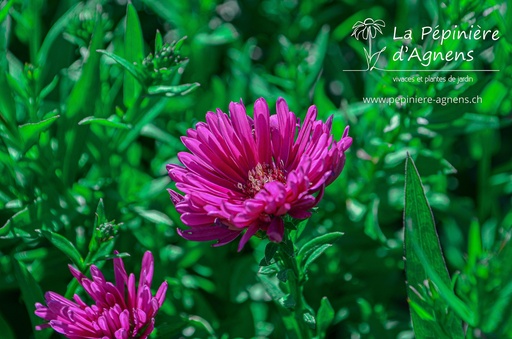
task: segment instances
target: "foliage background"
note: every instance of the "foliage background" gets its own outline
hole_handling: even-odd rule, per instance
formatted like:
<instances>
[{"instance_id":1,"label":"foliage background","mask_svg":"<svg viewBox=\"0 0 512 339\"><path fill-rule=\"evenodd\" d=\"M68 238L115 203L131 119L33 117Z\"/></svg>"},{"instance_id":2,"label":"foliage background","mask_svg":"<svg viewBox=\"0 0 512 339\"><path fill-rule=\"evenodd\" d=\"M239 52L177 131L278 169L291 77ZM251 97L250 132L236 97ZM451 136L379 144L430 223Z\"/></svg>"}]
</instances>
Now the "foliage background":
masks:
<instances>
[{"instance_id":1,"label":"foliage background","mask_svg":"<svg viewBox=\"0 0 512 339\"><path fill-rule=\"evenodd\" d=\"M124 260L130 271L139 270L143 252L149 248L156 258L155 281L169 280L168 297L157 319L156 337L285 337L279 314L255 275L267 241L253 238L240 254L234 244L212 249L208 244L183 241L175 231L181 224L165 189L171 187L164 164L177 162L176 153L185 150L179 138L208 112L242 99L251 112L253 102L263 95L272 107L279 96L285 97L292 110L303 118L309 105L317 104L322 120L334 114L333 134L339 139L347 123L354 143L348 154L346 168L338 180L329 187L317 213L310 219L303 240L334 230L346 234L310 267L305 297L316 311L323 296L328 296L336 315L327 335L332 338L412 338L403 257L404 160L408 151L415 160L433 211L450 274L462 271L457 293L480 314L488 312L510 272L505 258L490 263L508 243L512 223L511 92L512 14L509 1L379 1L300 1L254 0L132 1L140 22L142 41L133 20L126 26L127 4L123 1L71 1L13 0L0 3L0 107L1 111L0 148L0 329L5 338L58 337L50 331L34 332L33 302L42 300L42 292L51 290L64 294L71 277L66 265L71 262L47 235L57 233L71 241L86 265L95 262L111 273L111 262L96 258L115 249L132 255ZM383 19L388 25L376 44L397 50L403 42L392 40L392 26L417 29L428 25L446 27L460 23L473 23L502 32L499 41L462 41L441 46L431 40L423 48L437 51L474 49L475 62L449 64L475 80L460 87L445 83L416 84L396 83L389 74L380 72L342 72L364 66L363 42L350 37L353 23L368 17ZM141 95L133 78L109 58L95 51L101 48L138 63L153 50L157 29L167 43L187 36L180 53L190 60L173 73L172 84L199 82L201 86L187 95L170 97ZM362 97L397 96L470 96L481 95L482 104L392 106L362 103ZM99 201L103 200L106 220L122 223L117 238L105 243L97 257L88 255ZM480 251L468 249L469 226L473 220L481 226L477 237ZM512 330L504 325L486 337L512 337ZM472 69L494 69L500 72L473 72ZM99 122L83 120L88 117L106 119ZM438 62L431 69L447 66ZM425 43L413 40L412 46Z\"/></svg>"}]
</instances>

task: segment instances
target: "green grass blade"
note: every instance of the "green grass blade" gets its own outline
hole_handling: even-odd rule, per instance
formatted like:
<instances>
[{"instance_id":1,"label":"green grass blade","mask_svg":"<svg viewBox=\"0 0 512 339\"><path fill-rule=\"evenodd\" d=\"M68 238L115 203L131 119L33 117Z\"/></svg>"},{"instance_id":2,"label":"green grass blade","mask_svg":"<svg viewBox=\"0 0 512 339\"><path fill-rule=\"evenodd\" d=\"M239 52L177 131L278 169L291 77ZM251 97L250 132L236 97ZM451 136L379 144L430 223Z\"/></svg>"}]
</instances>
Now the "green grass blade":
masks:
<instances>
[{"instance_id":1,"label":"green grass blade","mask_svg":"<svg viewBox=\"0 0 512 339\"><path fill-rule=\"evenodd\" d=\"M441 249L434 222L433 215L425 195L421 179L413 161L409 156L406 161L405 202L404 222L405 232L405 248L407 288L408 298L417 305L423 309L429 310L431 308L413 289L423 286L425 281L429 279L434 280L431 273L436 273L436 284L441 290L441 286L450 286L450 280ZM434 333L447 333L452 338L463 338L462 326L460 320L452 313L441 315L444 319L438 319L438 321L428 321L411 308L411 316L416 338L428 338ZM415 245L420 250L415 252ZM443 289L440 294L446 294ZM424 253L424 258L420 255Z\"/></svg>"}]
</instances>

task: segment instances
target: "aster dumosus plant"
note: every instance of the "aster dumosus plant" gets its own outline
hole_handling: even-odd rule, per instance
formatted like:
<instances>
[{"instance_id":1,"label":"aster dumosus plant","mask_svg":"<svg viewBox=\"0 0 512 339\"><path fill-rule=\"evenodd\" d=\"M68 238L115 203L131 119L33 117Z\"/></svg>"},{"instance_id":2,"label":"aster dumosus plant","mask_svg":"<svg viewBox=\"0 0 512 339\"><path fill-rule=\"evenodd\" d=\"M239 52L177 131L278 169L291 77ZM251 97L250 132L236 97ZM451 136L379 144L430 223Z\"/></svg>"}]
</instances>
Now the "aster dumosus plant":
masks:
<instances>
[{"instance_id":1,"label":"aster dumosus plant","mask_svg":"<svg viewBox=\"0 0 512 339\"><path fill-rule=\"evenodd\" d=\"M231 102L228 115L219 110L206 113L206 122L198 123L195 129L189 129L181 140L190 151L178 153L178 157L184 166L174 164L166 165L169 175L183 195L173 190L169 190L173 202L184 224L191 228L184 230L179 230L179 234L186 239L197 241L217 240L216 246L224 245L243 234L239 244L240 251L251 237L258 232L265 233L272 242L282 242L285 229L283 219L287 216L298 219L311 217L311 210L321 200L325 188L339 176L345 164L345 152L352 143L347 127L340 141L335 141L331 133L332 116L325 122L317 119L317 107L310 107L303 122L290 110L284 99L280 98L276 103L277 114L271 115L266 101L261 97L255 102L253 119L248 116L243 103Z\"/></svg>"},{"instance_id":2,"label":"aster dumosus plant","mask_svg":"<svg viewBox=\"0 0 512 339\"><path fill-rule=\"evenodd\" d=\"M164 301L168 283L164 281L154 296L150 293L154 269L154 260L151 252L147 251L144 255L137 290L135 284L135 277L133 273L128 276L121 258L114 258L115 283L108 282L97 266L92 265L90 269L92 280L88 278L74 267L69 266L71 273L93 300L94 304L89 307L76 293L71 301L53 291L45 294L46 306L40 303L36 303L35 314L48 322L35 328L39 330L49 327L71 339L95 338L104 339L123 339L148 338L154 328L156 314Z\"/></svg>"},{"instance_id":3,"label":"aster dumosus plant","mask_svg":"<svg viewBox=\"0 0 512 339\"><path fill-rule=\"evenodd\" d=\"M321 326L316 327L315 313L305 300L303 290L308 266L340 236L340 232L328 233L307 242L299 249L295 243L305 222L297 224L296 219L309 219L312 210L321 200L325 188L339 176L345 164L345 153L353 142L346 127L341 140L336 141L331 133L332 116L324 122L317 119L317 107L311 106L302 122L289 108L284 99L278 99L276 106L277 114L272 115L265 100L261 98L255 102L253 118L248 116L243 103L231 102L228 115L219 110L206 113L206 122L200 122L183 137L182 142L191 152L182 152L177 155L183 166L173 164L167 165L168 173L182 194L174 190L169 190L172 201L188 229L177 231L183 238L195 241L218 241L213 246L219 246L231 242L241 235L239 252L253 235L267 236L270 241L265 250L265 257L260 263L259 278L282 312L283 324L291 338L312 338L315 327L319 337L323 337L334 312L327 299L322 300L321 307L317 314L324 314Z\"/></svg>"}]
</instances>

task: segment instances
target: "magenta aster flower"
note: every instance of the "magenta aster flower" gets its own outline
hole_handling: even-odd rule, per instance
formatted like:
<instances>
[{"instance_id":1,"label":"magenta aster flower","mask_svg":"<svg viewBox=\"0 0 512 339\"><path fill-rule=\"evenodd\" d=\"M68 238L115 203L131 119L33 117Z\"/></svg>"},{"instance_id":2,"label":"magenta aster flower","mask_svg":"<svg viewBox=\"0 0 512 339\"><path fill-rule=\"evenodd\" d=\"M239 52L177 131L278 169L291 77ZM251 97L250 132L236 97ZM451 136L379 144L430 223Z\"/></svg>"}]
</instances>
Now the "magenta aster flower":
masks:
<instances>
[{"instance_id":1,"label":"magenta aster flower","mask_svg":"<svg viewBox=\"0 0 512 339\"><path fill-rule=\"evenodd\" d=\"M74 295L73 302L54 292L47 292L45 296L47 307L37 302L35 314L50 323L35 327L39 330L49 327L71 339L97 338L104 339L114 338L118 339L147 338L154 328L154 317L164 301L167 288L166 280L161 284L155 296L153 297L150 289L152 281L154 266L152 253L147 251L143 257L138 289L135 288L135 277L133 273L128 276L121 258L114 258L115 284L106 281L100 270L93 264L90 269L92 277L92 281L75 268L69 266L70 271L94 301L95 305L89 306L83 302L78 295Z\"/></svg>"},{"instance_id":2,"label":"magenta aster flower","mask_svg":"<svg viewBox=\"0 0 512 339\"><path fill-rule=\"evenodd\" d=\"M183 238L196 241L218 240L214 246L223 245L235 239L245 230L239 244L240 251L250 237L260 230L264 231L272 242L282 242L284 231L283 216L288 215L302 220L311 216L310 210L322 199L324 188L338 177L345 165L345 152L352 143L347 127L340 141L335 141L331 134L332 116L325 122L316 119L318 111L314 105L310 107L302 124L294 113L290 111L284 99L280 98L276 103L277 115L270 115L266 101L261 97L254 103L254 118L249 117L242 102L238 103L232 102L229 107L230 116L219 110L206 113L206 123L199 122L194 129L189 129L181 140L191 153L181 152L177 155L184 167L173 164L167 165L168 174L185 196L169 189L173 202L183 221L190 229L177 231Z\"/></svg>"}]
</instances>

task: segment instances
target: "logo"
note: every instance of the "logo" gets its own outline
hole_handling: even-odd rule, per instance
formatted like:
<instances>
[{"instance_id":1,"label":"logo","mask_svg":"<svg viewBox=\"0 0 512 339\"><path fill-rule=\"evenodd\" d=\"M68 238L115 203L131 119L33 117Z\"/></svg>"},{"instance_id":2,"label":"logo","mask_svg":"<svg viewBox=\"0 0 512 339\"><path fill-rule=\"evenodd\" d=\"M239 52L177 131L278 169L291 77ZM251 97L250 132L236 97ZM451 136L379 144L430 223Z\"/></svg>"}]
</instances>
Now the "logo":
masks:
<instances>
[{"instance_id":1,"label":"logo","mask_svg":"<svg viewBox=\"0 0 512 339\"><path fill-rule=\"evenodd\" d=\"M368 50L363 46L365 54L367 63L367 67L366 71L370 71L376 68L377 62L381 54L386 48L386 47L372 54L372 40L376 38L377 32L383 35L382 28L386 26L383 20L373 20L372 18L368 18L363 21L358 21L352 26L353 31L351 35L355 37L358 41L360 37L365 40L368 40Z\"/></svg>"},{"instance_id":2,"label":"logo","mask_svg":"<svg viewBox=\"0 0 512 339\"><path fill-rule=\"evenodd\" d=\"M499 30L485 29L475 21L471 24L466 22L462 25L454 25L446 29L439 26L424 26L414 30L411 28L400 31L397 27L393 27L393 41L401 41L400 45L392 44L387 38L387 46L377 51L376 39L379 34L384 36L383 29L386 25L383 20L367 18L363 21L357 21L352 27L352 37L358 40L364 40L368 43L367 47L363 46L366 63L366 69L354 69L342 71L370 71L377 70L387 72L447 72L468 71L460 69L453 69L453 64L470 63L475 59L474 50L466 47L475 45L474 43L460 44L464 41L471 42L496 41L501 38ZM471 69L472 72L496 72L500 70L484 69ZM456 46L456 49L445 48L448 41L450 46ZM377 68L378 59L385 59L378 64L385 65Z\"/></svg>"}]
</instances>

